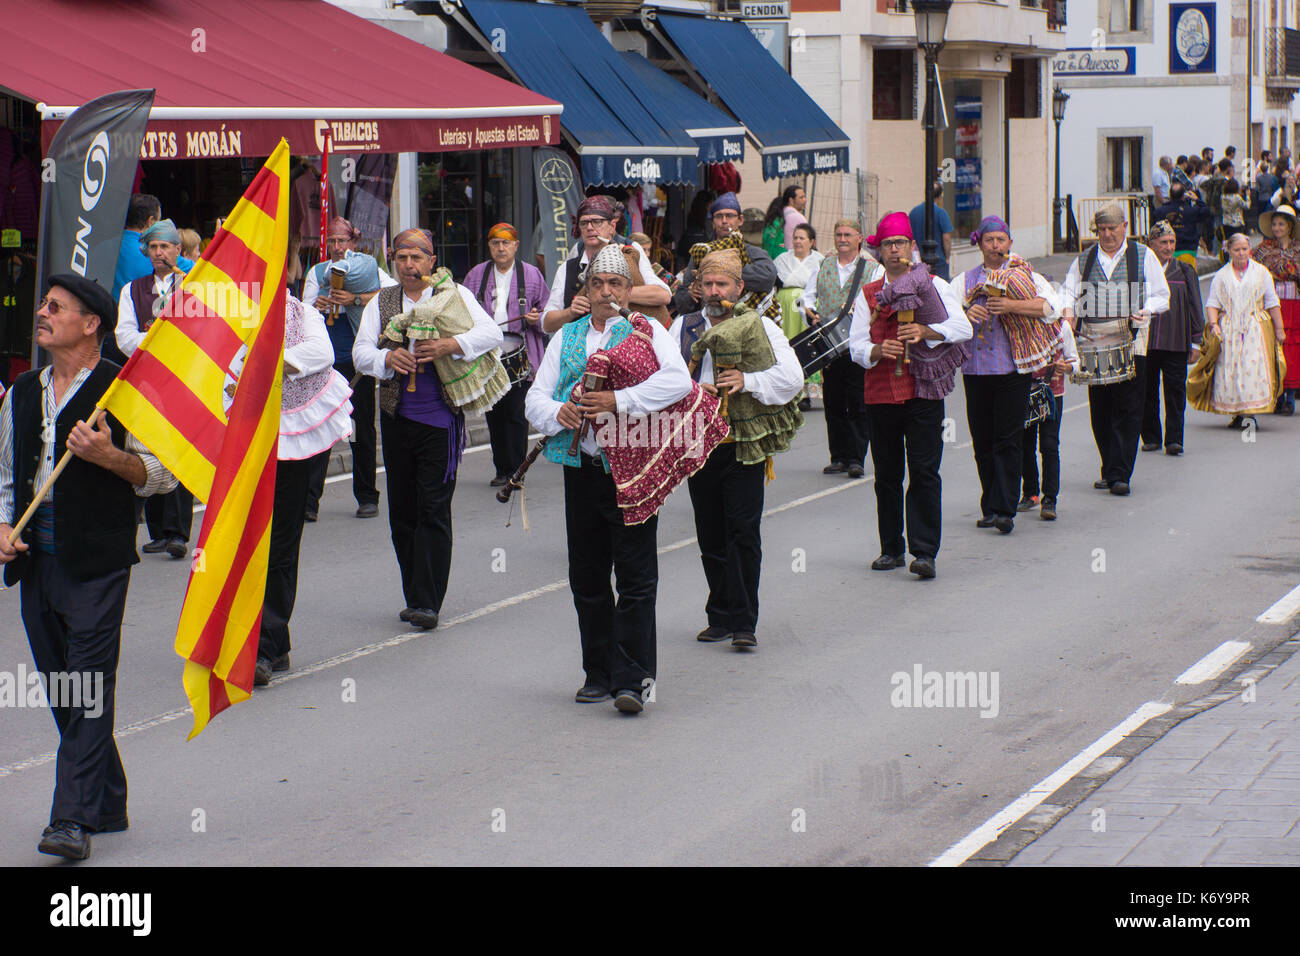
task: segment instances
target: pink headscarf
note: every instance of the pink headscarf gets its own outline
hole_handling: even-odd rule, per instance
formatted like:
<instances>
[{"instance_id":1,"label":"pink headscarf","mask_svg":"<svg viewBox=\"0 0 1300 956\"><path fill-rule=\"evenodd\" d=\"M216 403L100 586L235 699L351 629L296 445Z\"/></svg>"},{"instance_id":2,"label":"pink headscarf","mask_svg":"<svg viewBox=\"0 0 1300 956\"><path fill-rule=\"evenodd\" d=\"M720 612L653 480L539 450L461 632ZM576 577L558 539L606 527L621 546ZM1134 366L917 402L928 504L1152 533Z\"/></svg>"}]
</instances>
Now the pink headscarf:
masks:
<instances>
[{"instance_id":1,"label":"pink headscarf","mask_svg":"<svg viewBox=\"0 0 1300 956\"><path fill-rule=\"evenodd\" d=\"M887 214L880 220L876 234L866 238L867 245L878 248L885 239L901 236L910 240L914 239L908 214L901 212L892 212Z\"/></svg>"}]
</instances>

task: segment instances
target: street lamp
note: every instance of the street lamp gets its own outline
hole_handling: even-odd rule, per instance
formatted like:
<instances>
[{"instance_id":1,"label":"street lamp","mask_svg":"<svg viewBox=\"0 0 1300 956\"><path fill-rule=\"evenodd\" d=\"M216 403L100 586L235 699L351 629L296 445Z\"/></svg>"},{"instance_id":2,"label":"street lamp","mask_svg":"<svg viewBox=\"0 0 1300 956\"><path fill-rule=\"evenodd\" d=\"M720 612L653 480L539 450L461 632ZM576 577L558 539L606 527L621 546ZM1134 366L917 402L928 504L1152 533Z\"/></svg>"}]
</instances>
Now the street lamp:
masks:
<instances>
[{"instance_id":1,"label":"street lamp","mask_svg":"<svg viewBox=\"0 0 1300 956\"><path fill-rule=\"evenodd\" d=\"M1052 113L1055 126L1055 177L1053 212L1053 252L1062 252L1063 236L1061 220L1063 209L1060 185L1060 127L1070 95L1062 90L1061 86L1055 85L1052 98Z\"/></svg>"},{"instance_id":2,"label":"street lamp","mask_svg":"<svg viewBox=\"0 0 1300 956\"><path fill-rule=\"evenodd\" d=\"M937 110L938 94L936 80L936 68L939 53L943 46L948 16L953 0L911 0L915 19L918 45L924 54L926 75L926 97L923 118L923 127L926 136L924 178L925 215L924 220L924 234L921 246L921 258L933 272L939 258L935 234L934 191L935 171L937 167Z\"/></svg>"}]
</instances>

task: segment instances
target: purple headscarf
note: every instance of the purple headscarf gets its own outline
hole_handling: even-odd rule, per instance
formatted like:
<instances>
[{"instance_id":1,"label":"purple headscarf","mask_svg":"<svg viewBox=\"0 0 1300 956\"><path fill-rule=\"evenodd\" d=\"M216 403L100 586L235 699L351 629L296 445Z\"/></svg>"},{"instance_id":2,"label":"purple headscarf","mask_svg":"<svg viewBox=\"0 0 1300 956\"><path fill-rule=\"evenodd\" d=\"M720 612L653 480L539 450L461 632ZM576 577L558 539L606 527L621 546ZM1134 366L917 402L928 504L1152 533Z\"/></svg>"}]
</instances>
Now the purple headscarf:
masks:
<instances>
[{"instance_id":1,"label":"purple headscarf","mask_svg":"<svg viewBox=\"0 0 1300 956\"><path fill-rule=\"evenodd\" d=\"M984 234L990 232L1004 232L1010 237L1010 230L1008 224L999 217L991 215L982 219L977 229L970 234L971 245L977 245Z\"/></svg>"}]
</instances>

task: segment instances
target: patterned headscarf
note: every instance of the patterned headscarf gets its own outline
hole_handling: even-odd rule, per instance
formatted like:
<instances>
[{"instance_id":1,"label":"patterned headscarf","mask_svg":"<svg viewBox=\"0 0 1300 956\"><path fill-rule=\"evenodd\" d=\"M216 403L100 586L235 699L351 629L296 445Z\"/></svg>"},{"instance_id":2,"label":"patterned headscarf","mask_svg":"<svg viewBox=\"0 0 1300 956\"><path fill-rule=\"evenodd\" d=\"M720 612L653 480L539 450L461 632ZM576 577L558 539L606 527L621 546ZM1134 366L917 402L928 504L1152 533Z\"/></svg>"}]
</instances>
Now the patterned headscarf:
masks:
<instances>
[{"instance_id":1,"label":"patterned headscarf","mask_svg":"<svg viewBox=\"0 0 1300 956\"><path fill-rule=\"evenodd\" d=\"M334 217L329 221L327 235L329 237L342 237L349 240L354 241L358 239L360 235L359 231L346 219L341 217Z\"/></svg>"},{"instance_id":2,"label":"patterned headscarf","mask_svg":"<svg viewBox=\"0 0 1300 956\"><path fill-rule=\"evenodd\" d=\"M169 242L179 245L180 241L179 232L171 219L164 219L158 221L142 232L140 239L141 248L147 252L148 243L152 240Z\"/></svg>"},{"instance_id":3,"label":"patterned headscarf","mask_svg":"<svg viewBox=\"0 0 1300 956\"><path fill-rule=\"evenodd\" d=\"M742 280L742 262L738 252L734 249L723 249L712 252L705 256L697 270L697 275L702 276L706 274L724 275L738 282Z\"/></svg>"},{"instance_id":4,"label":"patterned headscarf","mask_svg":"<svg viewBox=\"0 0 1300 956\"><path fill-rule=\"evenodd\" d=\"M611 243L602 248L591 262L588 271L588 277L598 273L620 275L630 283L632 280L631 273L621 247L618 243Z\"/></svg>"},{"instance_id":5,"label":"patterned headscarf","mask_svg":"<svg viewBox=\"0 0 1300 956\"><path fill-rule=\"evenodd\" d=\"M1158 220L1153 224L1147 239L1147 244L1150 245L1160 238L1167 235L1171 236L1175 235L1175 231L1170 223L1166 220Z\"/></svg>"},{"instance_id":6,"label":"patterned headscarf","mask_svg":"<svg viewBox=\"0 0 1300 956\"><path fill-rule=\"evenodd\" d=\"M1010 238L1010 230L1008 224L998 216L991 215L982 219L975 231L970 234L971 245L978 245L981 238L986 232L1003 232Z\"/></svg>"},{"instance_id":7,"label":"patterned headscarf","mask_svg":"<svg viewBox=\"0 0 1300 956\"><path fill-rule=\"evenodd\" d=\"M596 216L613 221L617 221L624 208L618 201L607 195L596 195L587 197L581 201L573 218L573 232L574 238L580 236L579 221L588 216Z\"/></svg>"},{"instance_id":8,"label":"patterned headscarf","mask_svg":"<svg viewBox=\"0 0 1300 956\"><path fill-rule=\"evenodd\" d=\"M404 248L414 249L430 256L435 255L432 233L427 230L413 228L402 231L394 238L392 247L394 253Z\"/></svg>"},{"instance_id":9,"label":"patterned headscarf","mask_svg":"<svg viewBox=\"0 0 1300 956\"><path fill-rule=\"evenodd\" d=\"M503 239L511 241L518 241L518 233L511 224L503 222L498 222L489 229L487 236L489 240L496 239Z\"/></svg>"}]
</instances>

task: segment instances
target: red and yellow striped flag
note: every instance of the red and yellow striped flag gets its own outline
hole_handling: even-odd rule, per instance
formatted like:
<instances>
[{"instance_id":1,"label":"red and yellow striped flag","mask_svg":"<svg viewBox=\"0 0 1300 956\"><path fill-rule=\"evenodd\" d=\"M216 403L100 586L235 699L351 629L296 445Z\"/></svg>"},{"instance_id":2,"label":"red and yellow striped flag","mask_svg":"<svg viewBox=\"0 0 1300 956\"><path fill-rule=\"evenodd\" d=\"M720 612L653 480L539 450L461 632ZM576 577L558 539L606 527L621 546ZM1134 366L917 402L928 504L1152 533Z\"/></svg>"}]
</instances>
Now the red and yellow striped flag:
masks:
<instances>
[{"instance_id":1,"label":"red and yellow striped flag","mask_svg":"<svg viewBox=\"0 0 1300 956\"><path fill-rule=\"evenodd\" d=\"M288 229L288 145L282 140L228 218L100 402L134 433L184 485L207 503L174 650L185 659L183 684L196 716L190 740L217 714L251 695L268 561L280 418L285 306L285 272ZM238 381L227 413L222 399L228 383Z\"/></svg>"}]
</instances>

